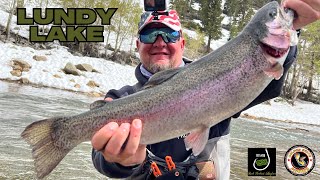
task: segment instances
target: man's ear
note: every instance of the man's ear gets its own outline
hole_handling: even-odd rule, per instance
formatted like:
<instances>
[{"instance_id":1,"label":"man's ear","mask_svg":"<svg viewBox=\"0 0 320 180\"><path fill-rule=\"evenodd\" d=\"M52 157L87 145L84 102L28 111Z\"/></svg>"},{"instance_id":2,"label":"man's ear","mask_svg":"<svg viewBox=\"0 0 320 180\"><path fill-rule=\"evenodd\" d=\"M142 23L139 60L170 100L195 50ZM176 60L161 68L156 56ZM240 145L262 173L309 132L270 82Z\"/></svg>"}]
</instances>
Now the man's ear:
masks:
<instances>
[{"instance_id":1,"label":"man's ear","mask_svg":"<svg viewBox=\"0 0 320 180\"><path fill-rule=\"evenodd\" d=\"M185 45L185 41L183 37L181 37L181 49L184 50Z\"/></svg>"},{"instance_id":2,"label":"man's ear","mask_svg":"<svg viewBox=\"0 0 320 180\"><path fill-rule=\"evenodd\" d=\"M136 41L136 46L137 50L139 50L140 42L138 38Z\"/></svg>"}]
</instances>

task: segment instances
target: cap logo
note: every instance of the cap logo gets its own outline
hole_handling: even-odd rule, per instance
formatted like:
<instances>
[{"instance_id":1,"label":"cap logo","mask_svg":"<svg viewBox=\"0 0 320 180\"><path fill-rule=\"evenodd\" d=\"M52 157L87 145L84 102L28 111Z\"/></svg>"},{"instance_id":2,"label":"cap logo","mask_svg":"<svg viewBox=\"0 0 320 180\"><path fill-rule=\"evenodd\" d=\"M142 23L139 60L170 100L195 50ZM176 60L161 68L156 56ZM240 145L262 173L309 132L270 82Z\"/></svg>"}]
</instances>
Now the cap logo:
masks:
<instances>
[{"instance_id":1,"label":"cap logo","mask_svg":"<svg viewBox=\"0 0 320 180\"><path fill-rule=\"evenodd\" d=\"M181 24L179 20L179 18L176 11L175 10L171 10L167 13L169 14L159 14L157 17L158 19L153 18L156 17L150 12L146 12L141 15L141 20L139 23L139 32L147 25L151 23L161 23L176 31L182 30L181 29Z\"/></svg>"}]
</instances>

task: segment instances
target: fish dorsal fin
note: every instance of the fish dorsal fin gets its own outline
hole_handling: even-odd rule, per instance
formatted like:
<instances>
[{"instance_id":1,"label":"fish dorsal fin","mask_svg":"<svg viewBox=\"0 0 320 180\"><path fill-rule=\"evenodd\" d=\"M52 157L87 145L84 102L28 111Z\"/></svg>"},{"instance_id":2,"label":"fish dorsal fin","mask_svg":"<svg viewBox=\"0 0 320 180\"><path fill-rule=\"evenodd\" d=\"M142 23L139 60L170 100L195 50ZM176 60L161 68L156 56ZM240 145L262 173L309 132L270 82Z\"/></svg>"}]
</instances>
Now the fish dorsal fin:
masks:
<instances>
[{"instance_id":1,"label":"fish dorsal fin","mask_svg":"<svg viewBox=\"0 0 320 180\"><path fill-rule=\"evenodd\" d=\"M97 109L104 106L107 102L103 100L98 100L90 104L90 110Z\"/></svg>"},{"instance_id":2,"label":"fish dorsal fin","mask_svg":"<svg viewBox=\"0 0 320 180\"><path fill-rule=\"evenodd\" d=\"M184 140L185 144L187 150L192 149L194 155L196 156L200 154L203 150L205 146L207 143L209 135L209 128L205 127L201 127L201 128L195 131L190 133Z\"/></svg>"},{"instance_id":3,"label":"fish dorsal fin","mask_svg":"<svg viewBox=\"0 0 320 180\"><path fill-rule=\"evenodd\" d=\"M152 76L151 77L147 83L143 86L143 89L145 89L153 87L162 83L168 80L181 71L183 67L178 68L170 69L158 72Z\"/></svg>"}]
</instances>

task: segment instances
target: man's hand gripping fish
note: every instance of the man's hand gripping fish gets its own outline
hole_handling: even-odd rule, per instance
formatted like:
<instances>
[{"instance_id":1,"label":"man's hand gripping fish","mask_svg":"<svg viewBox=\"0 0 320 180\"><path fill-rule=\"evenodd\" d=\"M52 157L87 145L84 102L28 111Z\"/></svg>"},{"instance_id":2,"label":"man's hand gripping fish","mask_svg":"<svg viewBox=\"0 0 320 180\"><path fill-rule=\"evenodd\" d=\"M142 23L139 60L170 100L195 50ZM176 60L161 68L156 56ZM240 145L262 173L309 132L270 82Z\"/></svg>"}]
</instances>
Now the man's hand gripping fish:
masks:
<instances>
[{"instance_id":1,"label":"man's hand gripping fish","mask_svg":"<svg viewBox=\"0 0 320 180\"><path fill-rule=\"evenodd\" d=\"M37 177L42 178L48 175L70 151L80 143L91 139L95 132L111 121L115 121L120 124L126 122L130 123L134 119L139 119L143 121L141 144L151 144L167 140L190 133L185 139L186 149L192 149L194 155L198 155L203 149L208 139L209 128L214 125L240 111L256 98L274 78L278 79L282 76L283 70L282 64L286 56L296 34L292 29L294 14L291 10L283 10L275 0L261 8L239 35L220 48L185 67L160 72L154 75L144 87L137 93L107 103L103 106L77 115L66 117L56 117L35 122L26 127L21 136L31 145Z\"/></svg>"}]
</instances>

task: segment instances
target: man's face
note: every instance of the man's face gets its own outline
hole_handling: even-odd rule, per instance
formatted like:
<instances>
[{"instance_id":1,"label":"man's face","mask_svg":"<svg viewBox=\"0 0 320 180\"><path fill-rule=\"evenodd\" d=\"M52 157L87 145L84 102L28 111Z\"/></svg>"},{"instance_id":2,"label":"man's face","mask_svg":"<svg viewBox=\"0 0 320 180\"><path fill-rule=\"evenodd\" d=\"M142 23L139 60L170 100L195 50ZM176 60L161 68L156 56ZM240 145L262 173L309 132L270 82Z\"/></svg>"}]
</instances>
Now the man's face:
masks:
<instances>
[{"instance_id":1,"label":"man's face","mask_svg":"<svg viewBox=\"0 0 320 180\"><path fill-rule=\"evenodd\" d=\"M172 68L179 67L179 66L182 62L182 58L185 42L182 36L180 39L174 43L167 43L163 40L161 36L159 35L154 43L150 44L147 44L143 43L138 39L136 43L137 47L140 57L141 62L147 70L153 73Z\"/></svg>"}]
</instances>

